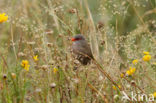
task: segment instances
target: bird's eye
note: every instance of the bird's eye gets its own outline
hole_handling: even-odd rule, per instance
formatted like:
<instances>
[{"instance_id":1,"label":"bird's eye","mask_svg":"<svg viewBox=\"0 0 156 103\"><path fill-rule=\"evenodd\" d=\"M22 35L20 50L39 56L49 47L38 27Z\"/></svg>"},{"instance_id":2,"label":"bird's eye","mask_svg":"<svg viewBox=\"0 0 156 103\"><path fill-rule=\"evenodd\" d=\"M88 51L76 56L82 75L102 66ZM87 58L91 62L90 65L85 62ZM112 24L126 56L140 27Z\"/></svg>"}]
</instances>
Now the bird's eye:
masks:
<instances>
[{"instance_id":1,"label":"bird's eye","mask_svg":"<svg viewBox=\"0 0 156 103\"><path fill-rule=\"evenodd\" d=\"M76 40L81 40L83 38L76 38Z\"/></svg>"}]
</instances>

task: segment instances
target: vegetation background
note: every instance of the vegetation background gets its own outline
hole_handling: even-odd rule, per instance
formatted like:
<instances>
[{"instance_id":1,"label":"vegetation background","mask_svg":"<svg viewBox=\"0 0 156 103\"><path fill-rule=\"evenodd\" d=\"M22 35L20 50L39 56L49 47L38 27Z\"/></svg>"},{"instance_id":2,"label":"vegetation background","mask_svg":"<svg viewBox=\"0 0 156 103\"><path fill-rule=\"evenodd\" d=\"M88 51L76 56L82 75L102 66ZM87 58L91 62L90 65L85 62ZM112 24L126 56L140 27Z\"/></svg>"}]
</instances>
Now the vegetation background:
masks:
<instances>
[{"instance_id":1,"label":"vegetation background","mask_svg":"<svg viewBox=\"0 0 156 103\"><path fill-rule=\"evenodd\" d=\"M9 16L7 22L0 23L0 103L132 103L135 101L122 101L123 91L130 96L131 92L139 93L152 94L156 91L156 32L156 0L79 0L0 0L0 13L5 13ZM94 62L89 65L85 66L80 65L77 61L73 59L70 49L71 43L70 38L77 34L83 34L87 39L91 46L93 54L96 59ZM128 74L129 68L135 68L132 74ZM149 60L143 60L142 58L147 55L151 57ZM25 69L20 63L26 63L28 69ZM147 101L145 97L143 101ZM142 53L147 50L147 53ZM74 68L78 68L75 71Z\"/></svg>"}]
</instances>

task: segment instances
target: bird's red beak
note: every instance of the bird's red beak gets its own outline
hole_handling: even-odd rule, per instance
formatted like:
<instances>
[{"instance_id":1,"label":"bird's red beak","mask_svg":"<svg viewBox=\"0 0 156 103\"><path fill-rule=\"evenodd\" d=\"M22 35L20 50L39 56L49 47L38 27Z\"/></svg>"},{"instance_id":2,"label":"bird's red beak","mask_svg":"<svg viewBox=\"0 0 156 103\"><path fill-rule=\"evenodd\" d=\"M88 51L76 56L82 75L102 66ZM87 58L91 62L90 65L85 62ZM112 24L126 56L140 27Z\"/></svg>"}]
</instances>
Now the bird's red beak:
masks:
<instances>
[{"instance_id":1,"label":"bird's red beak","mask_svg":"<svg viewBox=\"0 0 156 103\"><path fill-rule=\"evenodd\" d=\"M76 41L76 39L74 38L71 39L72 41Z\"/></svg>"}]
</instances>

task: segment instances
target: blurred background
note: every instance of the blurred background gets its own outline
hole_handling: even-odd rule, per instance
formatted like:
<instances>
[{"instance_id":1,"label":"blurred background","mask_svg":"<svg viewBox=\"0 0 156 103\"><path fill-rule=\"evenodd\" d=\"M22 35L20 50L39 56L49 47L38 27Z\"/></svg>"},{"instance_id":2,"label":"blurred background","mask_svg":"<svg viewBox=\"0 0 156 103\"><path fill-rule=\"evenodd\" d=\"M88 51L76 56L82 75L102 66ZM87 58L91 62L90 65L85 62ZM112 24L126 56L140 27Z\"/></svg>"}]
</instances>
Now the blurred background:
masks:
<instances>
[{"instance_id":1,"label":"blurred background","mask_svg":"<svg viewBox=\"0 0 156 103\"><path fill-rule=\"evenodd\" d=\"M79 103L102 103L103 100L99 96L99 92L106 93L104 101L110 101L116 103L121 102L120 100L112 99L110 95L116 95L116 94L111 91L112 84L104 76L104 79L93 64L85 67L81 66L82 70L80 69L79 73L73 71L75 64L70 51L71 42L70 38L77 34L83 34L91 45L93 54L98 63L104 67L103 69L116 81L123 85L126 89L127 81L119 79L120 72L126 72L127 68L134 65L130 64L134 59L138 59L140 62L136 68L138 68L136 75L136 78L128 78L130 81L134 79L138 86L143 86L139 88L145 88L143 92L152 93L156 88L154 84L156 79L155 68L153 65L156 61L156 0L0 0L0 13L4 13L9 16L7 22L0 23L0 74L3 78L3 74L9 75L9 73L14 73L17 75L18 81L11 82L11 78L7 84L5 84L2 78L0 84L9 86L1 92L2 96L1 97L0 103L34 103L34 101L38 103ZM22 60L28 60L30 64L30 73L25 73L20 65ZM146 63L142 62L143 51L149 51L152 58L150 62ZM92 90L87 90L87 80L96 87L98 92L94 92L95 88L91 87ZM54 90L48 89L50 84L55 82L58 87ZM52 68L57 68L59 72L57 75L51 74ZM39 58L38 62L34 62L33 58L36 54ZM103 78L105 81L99 79L96 82L95 78ZM121 96L118 91L117 95ZM143 78L143 76L147 76L147 78ZM34 91L37 89L37 93ZM97 97L93 98L94 95ZM14 83L14 87L12 87Z\"/></svg>"}]
</instances>

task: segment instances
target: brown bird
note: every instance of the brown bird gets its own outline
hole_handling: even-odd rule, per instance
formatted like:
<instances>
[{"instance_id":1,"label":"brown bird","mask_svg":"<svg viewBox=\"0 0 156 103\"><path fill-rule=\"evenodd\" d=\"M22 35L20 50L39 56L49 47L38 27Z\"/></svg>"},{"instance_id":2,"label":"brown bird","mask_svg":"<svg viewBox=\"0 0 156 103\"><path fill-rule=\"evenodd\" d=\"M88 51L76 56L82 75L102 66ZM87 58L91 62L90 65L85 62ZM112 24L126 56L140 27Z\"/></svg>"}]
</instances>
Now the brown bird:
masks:
<instances>
[{"instance_id":1,"label":"brown bird","mask_svg":"<svg viewBox=\"0 0 156 103\"><path fill-rule=\"evenodd\" d=\"M81 64L86 65L89 63L90 63L91 59L93 59L93 57L90 46L85 39L83 35L79 34L75 36L71 39L73 41L72 48L72 50L74 54Z\"/></svg>"}]
</instances>

